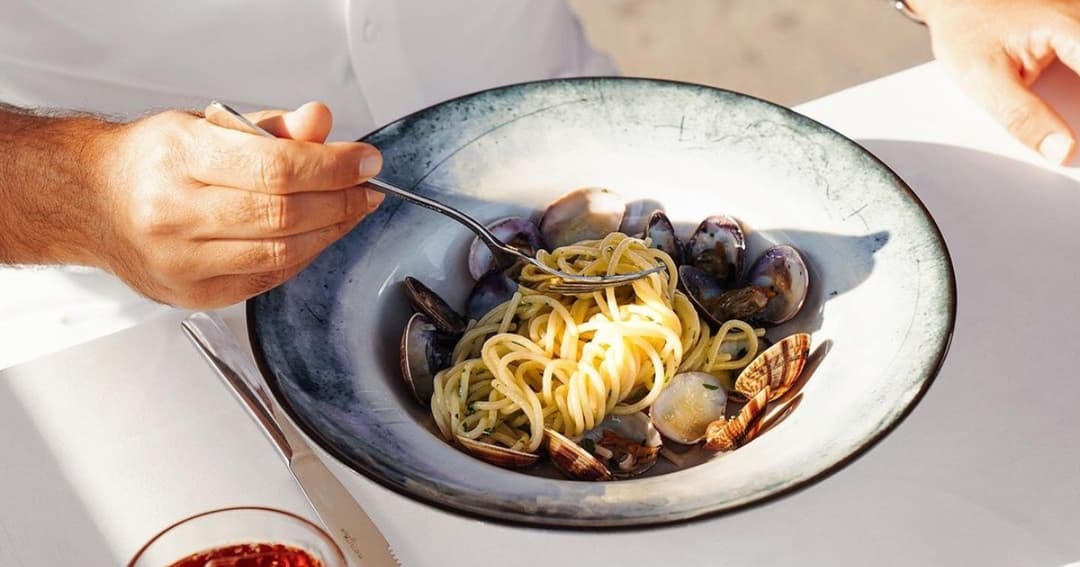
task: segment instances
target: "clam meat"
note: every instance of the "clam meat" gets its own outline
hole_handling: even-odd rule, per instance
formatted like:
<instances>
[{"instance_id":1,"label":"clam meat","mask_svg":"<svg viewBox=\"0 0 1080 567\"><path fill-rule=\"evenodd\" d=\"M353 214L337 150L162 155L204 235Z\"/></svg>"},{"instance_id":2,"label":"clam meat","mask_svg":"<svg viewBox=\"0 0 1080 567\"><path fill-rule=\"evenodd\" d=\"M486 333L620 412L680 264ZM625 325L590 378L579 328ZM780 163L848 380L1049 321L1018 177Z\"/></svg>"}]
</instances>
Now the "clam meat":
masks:
<instances>
[{"instance_id":1,"label":"clam meat","mask_svg":"<svg viewBox=\"0 0 1080 567\"><path fill-rule=\"evenodd\" d=\"M664 437L680 444L695 444L703 439L709 424L724 417L727 404L727 394L720 380L712 374L701 372L683 372L672 377L651 406L649 413L653 423Z\"/></svg>"},{"instance_id":2,"label":"clam meat","mask_svg":"<svg viewBox=\"0 0 1080 567\"><path fill-rule=\"evenodd\" d=\"M647 415L641 412L628 415L609 415L602 422L575 441L553 430L547 430L547 448L552 461L559 470L571 478L578 480L607 480L637 476L647 471L657 462L662 446L661 436Z\"/></svg>"},{"instance_id":3,"label":"clam meat","mask_svg":"<svg viewBox=\"0 0 1080 567\"><path fill-rule=\"evenodd\" d=\"M806 299L809 285L809 277L807 267L800 254L793 247L786 245L778 245L768 249L755 261L748 276L749 284L759 289L765 290L768 296L767 304L757 315L759 320L774 325L783 323L793 318L801 309Z\"/></svg>"},{"instance_id":4,"label":"clam meat","mask_svg":"<svg viewBox=\"0 0 1080 567\"><path fill-rule=\"evenodd\" d=\"M707 218L701 222L689 240L686 247L686 262L711 274L726 288L730 287L740 278L745 260L746 249L745 238L742 228L736 220L725 215L715 215Z\"/></svg>"}]
</instances>

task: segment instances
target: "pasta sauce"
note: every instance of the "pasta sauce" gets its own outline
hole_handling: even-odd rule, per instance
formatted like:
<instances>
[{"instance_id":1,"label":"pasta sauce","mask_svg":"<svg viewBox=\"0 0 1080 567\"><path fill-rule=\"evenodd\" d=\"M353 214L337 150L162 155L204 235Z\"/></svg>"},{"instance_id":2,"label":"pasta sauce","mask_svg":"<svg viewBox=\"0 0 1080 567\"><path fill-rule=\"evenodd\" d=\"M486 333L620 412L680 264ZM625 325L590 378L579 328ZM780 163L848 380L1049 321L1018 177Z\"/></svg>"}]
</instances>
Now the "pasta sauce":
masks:
<instances>
[{"instance_id":1,"label":"pasta sauce","mask_svg":"<svg viewBox=\"0 0 1080 567\"><path fill-rule=\"evenodd\" d=\"M168 567L323 567L322 562L303 550L282 544L254 543L224 547L200 552L177 561Z\"/></svg>"}]
</instances>

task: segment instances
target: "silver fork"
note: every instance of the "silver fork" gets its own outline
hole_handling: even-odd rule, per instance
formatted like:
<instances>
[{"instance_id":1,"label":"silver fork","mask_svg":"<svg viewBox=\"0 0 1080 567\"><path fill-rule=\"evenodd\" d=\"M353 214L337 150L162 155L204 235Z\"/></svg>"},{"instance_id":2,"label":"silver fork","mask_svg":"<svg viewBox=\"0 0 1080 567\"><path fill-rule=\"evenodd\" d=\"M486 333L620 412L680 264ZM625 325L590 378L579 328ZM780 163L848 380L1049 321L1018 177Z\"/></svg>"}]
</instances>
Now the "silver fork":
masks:
<instances>
[{"instance_id":1,"label":"silver fork","mask_svg":"<svg viewBox=\"0 0 1080 567\"><path fill-rule=\"evenodd\" d=\"M663 264L646 270L628 274L604 275L583 275L566 273L550 267L515 248L500 241L481 223L457 209L401 188L377 178L370 178L367 183L382 192L394 195L447 216L463 225L475 234L491 251L499 268L506 268L521 260L554 277L543 289L557 293L573 294L586 293L604 288L624 285L666 269ZM268 137L275 137L224 103L213 101L208 107L207 118L214 122L226 121L237 130Z\"/></svg>"}]
</instances>

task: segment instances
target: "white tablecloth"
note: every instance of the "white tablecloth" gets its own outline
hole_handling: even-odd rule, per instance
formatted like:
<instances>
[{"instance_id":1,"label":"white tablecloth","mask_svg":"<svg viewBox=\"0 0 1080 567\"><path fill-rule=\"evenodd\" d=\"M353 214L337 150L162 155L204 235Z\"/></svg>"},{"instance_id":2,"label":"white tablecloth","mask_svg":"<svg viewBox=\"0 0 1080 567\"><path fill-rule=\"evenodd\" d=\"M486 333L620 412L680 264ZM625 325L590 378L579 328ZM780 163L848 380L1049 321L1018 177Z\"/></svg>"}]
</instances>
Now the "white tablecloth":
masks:
<instances>
[{"instance_id":1,"label":"white tablecloth","mask_svg":"<svg viewBox=\"0 0 1080 567\"><path fill-rule=\"evenodd\" d=\"M1067 332L1080 315L1080 241L1075 226L1080 207L1080 176L1075 169L1045 167L950 87L938 66L931 63L803 105L799 110L860 141L908 181L937 218L953 255L959 286L959 318L950 355L933 388L902 426L857 462L803 492L739 513L661 529L610 533L554 532L508 527L462 518L417 504L335 464L330 465L379 524L406 565L469 566L503 560L516 566L597 563L615 565L1063 565L1080 559L1080 396L1080 350ZM278 457L179 332L181 313L149 304L91 275L51 270L0 271L0 368L75 344L80 346L0 372L0 566L49 565L103 566L120 564L160 528L191 513L233 504L262 504L312 515ZM1056 68L1040 86L1075 126L1080 126L1080 79ZM242 313L235 309L227 313L237 332L243 329ZM130 329L94 342L85 341L126 327Z\"/></svg>"}]
</instances>

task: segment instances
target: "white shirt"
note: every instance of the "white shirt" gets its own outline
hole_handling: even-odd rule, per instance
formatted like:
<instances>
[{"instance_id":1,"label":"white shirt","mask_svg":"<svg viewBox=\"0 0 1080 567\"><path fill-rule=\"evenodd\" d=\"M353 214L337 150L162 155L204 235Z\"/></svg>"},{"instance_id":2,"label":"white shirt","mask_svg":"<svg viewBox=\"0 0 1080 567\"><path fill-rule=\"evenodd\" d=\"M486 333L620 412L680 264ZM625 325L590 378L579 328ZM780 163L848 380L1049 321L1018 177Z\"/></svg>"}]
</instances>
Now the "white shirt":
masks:
<instances>
[{"instance_id":1,"label":"white shirt","mask_svg":"<svg viewBox=\"0 0 1080 567\"><path fill-rule=\"evenodd\" d=\"M331 139L356 139L378 126L442 100L498 85L559 76L614 74L610 59L591 50L573 13L561 1L411 0L187 0L183 2L99 0L5 0L0 21L0 101L23 106L88 110L130 119L163 108L202 108L214 97L241 108L294 108L311 99L326 102L335 114ZM111 276L92 271L50 268L28 269L0 268L0 368L142 321L162 308L134 294Z\"/></svg>"}]
</instances>

